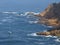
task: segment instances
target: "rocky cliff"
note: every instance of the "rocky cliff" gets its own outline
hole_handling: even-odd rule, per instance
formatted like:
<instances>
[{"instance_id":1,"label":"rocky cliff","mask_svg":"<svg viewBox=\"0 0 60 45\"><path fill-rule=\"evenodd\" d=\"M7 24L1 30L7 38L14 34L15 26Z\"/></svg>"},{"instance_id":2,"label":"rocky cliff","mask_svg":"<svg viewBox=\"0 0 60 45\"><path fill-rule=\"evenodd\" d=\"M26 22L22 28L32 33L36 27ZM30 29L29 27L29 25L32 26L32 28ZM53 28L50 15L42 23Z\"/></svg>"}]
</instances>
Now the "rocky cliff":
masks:
<instances>
[{"instance_id":1,"label":"rocky cliff","mask_svg":"<svg viewBox=\"0 0 60 45\"><path fill-rule=\"evenodd\" d=\"M49 34L52 32L57 33L55 32L59 33L58 32L60 33L60 3L54 3L50 5L45 9L45 10L38 15L36 16L40 17L39 22L40 23L48 26L52 26L56 28L53 30L58 30L56 31L49 31L44 33L44 34L47 33ZM37 34L39 34L38 32ZM50 33L49 33L49 32L50 32Z\"/></svg>"},{"instance_id":2,"label":"rocky cliff","mask_svg":"<svg viewBox=\"0 0 60 45\"><path fill-rule=\"evenodd\" d=\"M40 23L47 25L53 26L57 27L55 26L60 26L60 3L54 3L50 5L45 9L45 10L38 15L36 16L40 17L39 22Z\"/></svg>"}]
</instances>

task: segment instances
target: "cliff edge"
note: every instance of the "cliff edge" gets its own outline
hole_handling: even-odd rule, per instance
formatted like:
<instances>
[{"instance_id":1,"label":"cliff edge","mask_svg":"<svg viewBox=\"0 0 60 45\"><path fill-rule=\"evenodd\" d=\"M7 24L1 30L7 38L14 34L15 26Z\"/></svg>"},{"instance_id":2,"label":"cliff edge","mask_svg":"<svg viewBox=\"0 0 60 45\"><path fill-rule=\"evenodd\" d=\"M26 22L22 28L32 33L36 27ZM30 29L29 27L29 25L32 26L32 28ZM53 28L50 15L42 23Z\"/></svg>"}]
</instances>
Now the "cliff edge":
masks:
<instances>
[{"instance_id":1,"label":"cliff edge","mask_svg":"<svg viewBox=\"0 0 60 45\"><path fill-rule=\"evenodd\" d=\"M38 15L36 16L40 17L39 22L37 22L48 26L53 26L55 29L53 31L49 31L42 33L44 32L40 33L40 32L36 34L41 35L43 34L48 35L46 34L50 35L54 35L52 34L56 35L59 34L60 36L60 3L54 3L50 5L45 9L45 10ZM54 33L53 34L53 32L54 32Z\"/></svg>"}]
</instances>

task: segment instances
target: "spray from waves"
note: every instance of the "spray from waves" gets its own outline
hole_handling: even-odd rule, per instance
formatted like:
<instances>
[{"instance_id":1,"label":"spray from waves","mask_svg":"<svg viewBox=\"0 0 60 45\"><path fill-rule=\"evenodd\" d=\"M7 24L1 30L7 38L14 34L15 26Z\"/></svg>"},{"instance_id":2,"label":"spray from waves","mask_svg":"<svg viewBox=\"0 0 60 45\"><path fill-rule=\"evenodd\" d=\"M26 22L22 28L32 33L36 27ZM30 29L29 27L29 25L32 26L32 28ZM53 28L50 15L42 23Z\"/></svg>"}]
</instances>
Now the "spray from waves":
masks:
<instances>
[{"instance_id":1,"label":"spray from waves","mask_svg":"<svg viewBox=\"0 0 60 45\"><path fill-rule=\"evenodd\" d=\"M49 28L53 28L53 26L46 26Z\"/></svg>"},{"instance_id":2,"label":"spray from waves","mask_svg":"<svg viewBox=\"0 0 60 45\"><path fill-rule=\"evenodd\" d=\"M57 42L60 42L60 38L58 38L54 40Z\"/></svg>"},{"instance_id":3,"label":"spray from waves","mask_svg":"<svg viewBox=\"0 0 60 45\"><path fill-rule=\"evenodd\" d=\"M44 36L46 37L57 38L57 36L47 35L49 36Z\"/></svg>"},{"instance_id":4,"label":"spray from waves","mask_svg":"<svg viewBox=\"0 0 60 45\"><path fill-rule=\"evenodd\" d=\"M40 13L38 12L39 13L33 12L22 12L24 13L19 12L15 11L17 12L8 11L6 12L2 12L0 13L7 14L16 14L20 16L25 16L29 15L33 16L34 15L38 15Z\"/></svg>"},{"instance_id":5,"label":"spray from waves","mask_svg":"<svg viewBox=\"0 0 60 45\"><path fill-rule=\"evenodd\" d=\"M26 12L25 15L38 15L40 13L30 12Z\"/></svg>"},{"instance_id":6,"label":"spray from waves","mask_svg":"<svg viewBox=\"0 0 60 45\"><path fill-rule=\"evenodd\" d=\"M38 23L38 21L28 21L28 23L33 24L34 23Z\"/></svg>"},{"instance_id":7,"label":"spray from waves","mask_svg":"<svg viewBox=\"0 0 60 45\"><path fill-rule=\"evenodd\" d=\"M51 38L59 38L57 36L47 35L45 36L44 34L44 37ZM42 31L45 32L47 32L47 30Z\"/></svg>"},{"instance_id":8,"label":"spray from waves","mask_svg":"<svg viewBox=\"0 0 60 45\"><path fill-rule=\"evenodd\" d=\"M29 15L33 16L34 15L38 15L40 13L30 12L25 12L24 14L20 14L20 16L25 16Z\"/></svg>"},{"instance_id":9,"label":"spray from waves","mask_svg":"<svg viewBox=\"0 0 60 45\"><path fill-rule=\"evenodd\" d=\"M8 14L17 14L19 12L3 12L1 13Z\"/></svg>"},{"instance_id":10,"label":"spray from waves","mask_svg":"<svg viewBox=\"0 0 60 45\"><path fill-rule=\"evenodd\" d=\"M37 36L49 38L59 38L57 36L47 35L48 36L42 35L38 35L35 33L30 33L32 34L27 34L27 36Z\"/></svg>"},{"instance_id":11,"label":"spray from waves","mask_svg":"<svg viewBox=\"0 0 60 45\"><path fill-rule=\"evenodd\" d=\"M35 33L30 33L32 34L27 34L27 36L39 36Z\"/></svg>"},{"instance_id":12,"label":"spray from waves","mask_svg":"<svg viewBox=\"0 0 60 45\"><path fill-rule=\"evenodd\" d=\"M50 28L55 28L52 26L47 26L43 24L41 24L42 26Z\"/></svg>"},{"instance_id":13,"label":"spray from waves","mask_svg":"<svg viewBox=\"0 0 60 45\"><path fill-rule=\"evenodd\" d=\"M36 18L34 15L38 15L39 13L36 13L36 12L23 12L22 14L21 12L12 12L12 11L8 11L8 12L1 12L2 14L5 14L4 16L6 17L3 17L7 19L2 19L2 22L7 22L7 21L15 20L17 18L16 16L19 16L21 19L23 19L24 22L26 20L27 23L29 23L29 24L33 24L34 22L35 24L38 23L38 18ZM12 14L12 15L5 16L6 14ZM14 14L14 15L13 14ZM13 15L13 16L12 15Z\"/></svg>"},{"instance_id":14,"label":"spray from waves","mask_svg":"<svg viewBox=\"0 0 60 45\"><path fill-rule=\"evenodd\" d=\"M19 14L21 16L32 15L38 15L40 13L38 12L39 13L33 12L22 12L24 13L19 12L15 11L17 12L10 11L6 11L8 12L2 12L0 13L7 14Z\"/></svg>"},{"instance_id":15,"label":"spray from waves","mask_svg":"<svg viewBox=\"0 0 60 45\"><path fill-rule=\"evenodd\" d=\"M30 24L36 23L34 24L38 23L38 18L33 15L38 15L40 13L30 12L26 12L22 14L20 14L20 16L25 17L26 17L28 21L26 21Z\"/></svg>"}]
</instances>

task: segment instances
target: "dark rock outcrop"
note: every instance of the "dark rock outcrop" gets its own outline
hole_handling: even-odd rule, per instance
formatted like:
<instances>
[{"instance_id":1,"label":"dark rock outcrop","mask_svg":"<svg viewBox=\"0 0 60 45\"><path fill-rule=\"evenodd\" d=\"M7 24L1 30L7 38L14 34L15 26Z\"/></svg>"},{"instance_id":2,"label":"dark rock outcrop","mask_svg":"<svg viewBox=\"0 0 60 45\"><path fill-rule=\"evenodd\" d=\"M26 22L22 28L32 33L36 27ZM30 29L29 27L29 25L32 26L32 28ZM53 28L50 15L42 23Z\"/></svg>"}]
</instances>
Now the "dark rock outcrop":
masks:
<instances>
[{"instance_id":1,"label":"dark rock outcrop","mask_svg":"<svg viewBox=\"0 0 60 45\"><path fill-rule=\"evenodd\" d=\"M39 22L37 22L48 26L53 26L54 28L54 30L51 30L50 32L50 30L46 32L38 32L37 35L60 35L60 3L54 3L50 5L49 5L45 10L38 15L36 16L40 17Z\"/></svg>"},{"instance_id":2,"label":"dark rock outcrop","mask_svg":"<svg viewBox=\"0 0 60 45\"><path fill-rule=\"evenodd\" d=\"M39 32L35 33L38 35L49 35L56 36L60 36L60 30L49 30L51 31L43 32Z\"/></svg>"}]
</instances>

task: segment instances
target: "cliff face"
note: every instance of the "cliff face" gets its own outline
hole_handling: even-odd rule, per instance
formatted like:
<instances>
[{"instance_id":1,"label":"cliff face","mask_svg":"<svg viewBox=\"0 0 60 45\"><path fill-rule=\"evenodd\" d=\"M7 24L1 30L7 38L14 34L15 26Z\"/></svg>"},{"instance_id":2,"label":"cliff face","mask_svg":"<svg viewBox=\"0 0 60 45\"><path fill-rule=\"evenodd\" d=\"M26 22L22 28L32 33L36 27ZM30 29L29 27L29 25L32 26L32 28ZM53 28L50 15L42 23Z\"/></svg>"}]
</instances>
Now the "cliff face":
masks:
<instances>
[{"instance_id":1,"label":"cliff face","mask_svg":"<svg viewBox=\"0 0 60 45\"><path fill-rule=\"evenodd\" d=\"M45 10L38 15L36 16L40 17L38 24L39 23L44 24L48 26L51 26L56 27L51 30L47 30L46 32L39 32L35 34L40 35L51 35L56 36L60 36L60 3L54 3L50 5L49 5Z\"/></svg>"},{"instance_id":2,"label":"cliff face","mask_svg":"<svg viewBox=\"0 0 60 45\"><path fill-rule=\"evenodd\" d=\"M40 16L39 23L44 24L49 26L60 27L60 3L54 3L50 5L45 9L45 10L38 15L39 18Z\"/></svg>"},{"instance_id":3,"label":"cliff face","mask_svg":"<svg viewBox=\"0 0 60 45\"><path fill-rule=\"evenodd\" d=\"M56 36L60 36L60 3L54 3L50 5L45 9L45 10L38 15L36 16L40 17L39 22L39 23L44 24L48 26L51 26L56 27L51 30L47 30L46 32L39 32L35 34L40 35L51 35Z\"/></svg>"}]
</instances>

